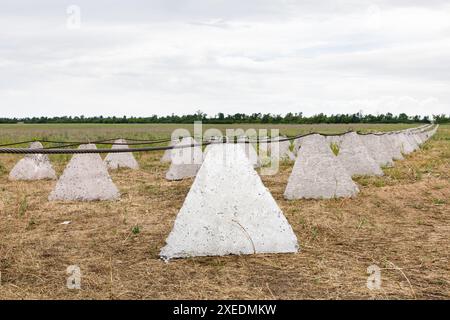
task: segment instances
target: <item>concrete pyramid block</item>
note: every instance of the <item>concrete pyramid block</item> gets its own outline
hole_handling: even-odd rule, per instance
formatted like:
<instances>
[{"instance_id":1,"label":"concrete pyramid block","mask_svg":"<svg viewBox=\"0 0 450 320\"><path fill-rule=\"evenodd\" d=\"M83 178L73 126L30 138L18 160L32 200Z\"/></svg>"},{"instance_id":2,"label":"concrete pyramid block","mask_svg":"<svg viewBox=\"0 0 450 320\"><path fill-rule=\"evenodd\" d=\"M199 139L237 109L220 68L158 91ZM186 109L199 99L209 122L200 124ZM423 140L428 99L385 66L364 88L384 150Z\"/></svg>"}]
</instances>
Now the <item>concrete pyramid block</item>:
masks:
<instances>
[{"instance_id":1,"label":"concrete pyramid block","mask_svg":"<svg viewBox=\"0 0 450 320\"><path fill-rule=\"evenodd\" d=\"M406 155L412 153L414 150L414 148L407 136L407 133L403 132L401 132L397 134L398 140L400 141L401 147L401 152Z\"/></svg>"},{"instance_id":2,"label":"concrete pyramid block","mask_svg":"<svg viewBox=\"0 0 450 320\"><path fill-rule=\"evenodd\" d=\"M123 168L138 169L139 165L131 152L129 153L111 153L107 154L104 161L108 168L114 170L114 169ZM113 145L111 149L129 149L128 145L125 145L126 141L125 139L119 139L114 142L117 143L123 143L119 145Z\"/></svg>"},{"instance_id":3,"label":"concrete pyramid block","mask_svg":"<svg viewBox=\"0 0 450 320\"><path fill-rule=\"evenodd\" d=\"M15 181L16 180L26 180L30 181L33 180L52 179L56 179L56 174L52 166L48 156L45 154L26 154L23 159L22 159L14 166L9 175L9 180ZM34 142L30 144L30 149L39 149L44 148L40 142Z\"/></svg>"},{"instance_id":4,"label":"concrete pyramid block","mask_svg":"<svg viewBox=\"0 0 450 320\"><path fill-rule=\"evenodd\" d=\"M337 158L342 164L346 170L351 176L356 175L379 176L384 174L380 167L370 155L369 152L361 140L359 135L353 131L342 136L339 152Z\"/></svg>"},{"instance_id":5,"label":"concrete pyramid block","mask_svg":"<svg viewBox=\"0 0 450 320\"><path fill-rule=\"evenodd\" d=\"M311 199L323 199L339 197L351 197L357 194L359 190L349 174L339 160L334 154L323 136L315 134L302 138L301 145L291 174L288 180L288 183L284 195L285 199L298 199L302 198Z\"/></svg>"},{"instance_id":6,"label":"concrete pyramid block","mask_svg":"<svg viewBox=\"0 0 450 320\"><path fill-rule=\"evenodd\" d=\"M298 244L297 239L290 225L270 193L264 185L246 156L241 144L214 144L210 149L202 166L176 218L173 229L166 240L166 246L161 250L160 255L163 259L167 259L199 256L220 256L232 254L279 253L293 253L298 251Z\"/></svg>"},{"instance_id":7,"label":"concrete pyramid block","mask_svg":"<svg viewBox=\"0 0 450 320\"><path fill-rule=\"evenodd\" d=\"M386 167L392 167L394 164L392 157L389 153L385 143L382 139L380 135L372 134L368 134L366 135L360 135L360 136L370 155L376 162L378 165Z\"/></svg>"},{"instance_id":8,"label":"concrete pyramid block","mask_svg":"<svg viewBox=\"0 0 450 320\"><path fill-rule=\"evenodd\" d=\"M409 131L407 131L406 136L405 134L406 138L410 144L414 151L420 148L419 144L417 142L414 138L411 132Z\"/></svg>"},{"instance_id":9,"label":"concrete pyramid block","mask_svg":"<svg viewBox=\"0 0 450 320\"><path fill-rule=\"evenodd\" d=\"M111 200L119 199L120 193L110 177L106 166L99 154L75 154L66 167L62 175L57 182L56 186L49 196L49 200L80 201ZM96 149L95 143L94 144L80 145L78 149Z\"/></svg>"},{"instance_id":10,"label":"concrete pyramid block","mask_svg":"<svg viewBox=\"0 0 450 320\"><path fill-rule=\"evenodd\" d=\"M200 145L191 137L186 137L182 139L183 140L175 145L178 146L199 145L198 146L172 149L171 152L171 164L169 169L166 175L166 180L181 180L186 178L195 177L202 163L202 150Z\"/></svg>"},{"instance_id":11,"label":"concrete pyramid block","mask_svg":"<svg viewBox=\"0 0 450 320\"><path fill-rule=\"evenodd\" d=\"M414 140L416 144L420 147L420 145L422 145L424 141L422 140L420 136L420 132L411 132L411 136Z\"/></svg>"},{"instance_id":12,"label":"concrete pyramid block","mask_svg":"<svg viewBox=\"0 0 450 320\"><path fill-rule=\"evenodd\" d=\"M384 140L390 154L393 160L403 160L404 158L402 154L402 149L401 142L399 139L398 135L394 133L390 133L382 136L382 140Z\"/></svg>"}]
</instances>

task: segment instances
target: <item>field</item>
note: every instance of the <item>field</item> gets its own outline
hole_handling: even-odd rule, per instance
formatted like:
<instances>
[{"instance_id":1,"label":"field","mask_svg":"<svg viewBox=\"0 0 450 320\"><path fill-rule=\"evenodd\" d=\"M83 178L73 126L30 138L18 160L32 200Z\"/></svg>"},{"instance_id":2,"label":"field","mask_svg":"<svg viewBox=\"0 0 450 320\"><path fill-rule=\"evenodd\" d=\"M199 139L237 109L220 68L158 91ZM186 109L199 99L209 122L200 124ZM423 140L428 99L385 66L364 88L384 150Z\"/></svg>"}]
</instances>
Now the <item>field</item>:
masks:
<instances>
[{"instance_id":1,"label":"field","mask_svg":"<svg viewBox=\"0 0 450 320\"><path fill-rule=\"evenodd\" d=\"M158 256L193 180L166 182L164 175L169 165L158 162L163 152L134 154L141 166L139 171L121 170L110 173L122 195L120 201L84 203L49 202L47 198L56 181L22 182L8 182L8 173L21 156L0 154L0 299L324 299L450 299L450 125L442 125L435 136L420 149L385 171L384 177L362 177L355 179L362 191L355 199L285 201L282 196L293 164L283 163L277 175L262 177L263 182L272 194L296 233L301 249L298 254L209 257L173 260L166 264ZM0 144L35 138L71 140L94 140L117 137L153 139L167 137L179 125L0 125ZM250 126L256 128L278 128L282 134L291 135L313 131L335 133L353 129L366 131L402 129L416 125L286 125ZM81 290L69 290L66 286L66 268L70 265L79 265L82 275ZM381 268L381 289L369 290L366 284L368 277L367 268L374 264ZM57 173L61 174L71 156L55 155L50 157ZM222 125L217 128L250 127L245 125Z\"/></svg>"}]
</instances>

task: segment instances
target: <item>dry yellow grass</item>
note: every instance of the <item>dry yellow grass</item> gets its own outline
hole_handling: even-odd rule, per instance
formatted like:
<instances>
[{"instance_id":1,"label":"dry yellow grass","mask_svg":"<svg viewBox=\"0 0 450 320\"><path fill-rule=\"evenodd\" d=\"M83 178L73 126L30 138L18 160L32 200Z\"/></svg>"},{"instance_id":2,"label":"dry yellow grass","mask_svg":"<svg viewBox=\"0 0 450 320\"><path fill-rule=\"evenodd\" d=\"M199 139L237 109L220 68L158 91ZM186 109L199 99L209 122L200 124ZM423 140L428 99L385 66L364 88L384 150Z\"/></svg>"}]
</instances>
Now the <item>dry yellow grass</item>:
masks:
<instances>
[{"instance_id":1,"label":"dry yellow grass","mask_svg":"<svg viewBox=\"0 0 450 320\"><path fill-rule=\"evenodd\" d=\"M0 270L1 274L0 299L220 299L354 299L450 299L450 218L449 214L450 192L450 126L442 126L437 135L419 151L396 163L395 168L385 170L386 177L356 179L362 190L357 198L342 200L309 200L285 201L282 196L292 165L284 164L277 175L262 177L291 224L299 240L301 250L298 254L210 257L175 260L165 264L158 255L193 180L169 182L163 178L168 165L158 163L162 153L138 154L141 171L120 170L111 176L123 194L119 202L76 203L48 202L47 197L56 182L9 182L6 175L20 157L0 155ZM79 265L82 273L82 290L69 290L66 286L66 267L75 264ZM366 268L375 263L381 268L382 289L371 291L366 286L367 277ZM54 165L60 175L68 157L53 157ZM68 225L60 225L67 220L72 222Z\"/></svg>"}]
</instances>

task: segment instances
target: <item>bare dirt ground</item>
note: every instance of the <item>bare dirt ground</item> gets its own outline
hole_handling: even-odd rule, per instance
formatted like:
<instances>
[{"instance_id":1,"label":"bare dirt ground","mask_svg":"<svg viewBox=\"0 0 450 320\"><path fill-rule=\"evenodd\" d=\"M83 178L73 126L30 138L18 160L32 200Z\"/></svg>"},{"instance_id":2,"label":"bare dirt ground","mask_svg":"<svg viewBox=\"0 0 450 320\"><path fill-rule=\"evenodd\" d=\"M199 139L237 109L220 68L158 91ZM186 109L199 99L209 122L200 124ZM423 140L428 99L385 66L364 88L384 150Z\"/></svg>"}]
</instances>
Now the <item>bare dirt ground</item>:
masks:
<instances>
[{"instance_id":1,"label":"bare dirt ground","mask_svg":"<svg viewBox=\"0 0 450 320\"><path fill-rule=\"evenodd\" d=\"M385 169L385 177L356 178L362 192L355 199L285 201L282 195L293 164L284 164L277 175L262 177L264 184L269 188L297 235L301 249L298 254L273 254L245 256L208 257L174 260L166 263L159 259L159 253L193 180L168 182L163 177L169 165L158 162L163 152L135 155L142 168L138 171L122 170L111 174L122 194L120 201L85 203L48 202L47 198L56 181L32 182L9 182L6 175L21 157L0 155L0 299L260 299L450 299L450 126L441 126L439 133L420 150L397 162L394 168ZM81 290L69 290L66 286L66 267L77 264L82 271ZM366 285L369 265L381 267L381 289L369 290ZM60 156L51 159L60 175L69 157ZM72 221L67 225L61 225L65 221Z\"/></svg>"}]
</instances>

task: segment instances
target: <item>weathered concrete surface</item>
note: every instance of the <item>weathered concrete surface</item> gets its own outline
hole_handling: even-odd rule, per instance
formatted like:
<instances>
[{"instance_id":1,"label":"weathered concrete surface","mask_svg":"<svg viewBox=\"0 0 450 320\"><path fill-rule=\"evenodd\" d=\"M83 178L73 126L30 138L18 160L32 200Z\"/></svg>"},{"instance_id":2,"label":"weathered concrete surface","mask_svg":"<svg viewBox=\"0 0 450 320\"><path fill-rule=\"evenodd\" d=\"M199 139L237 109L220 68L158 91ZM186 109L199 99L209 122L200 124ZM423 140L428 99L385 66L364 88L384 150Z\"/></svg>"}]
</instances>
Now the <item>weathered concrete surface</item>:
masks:
<instances>
[{"instance_id":1,"label":"weathered concrete surface","mask_svg":"<svg viewBox=\"0 0 450 320\"><path fill-rule=\"evenodd\" d=\"M420 136L420 132L411 132L410 134L411 136L414 140L416 144L420 147L420 145L422 145L424 141L422 140Z\"/></svg>"},{"instance_id":2,"label":"weathered concrete surface","mask_svg":"<svg viewBox=\"0 0 450 320\"><path fill-rule=\"evenodd\" d=\"M417 142L414 138L411 132L409 131L407 131L405 135L406 138L410 144L414 151L420 148L419 144Z\"/></svg>"},{"instance_id":3,"label":"weathered concrete surface","mask_svg":"<svg viewBox=\"0 0 450 320\"><path fill-rule=\"evenodd\" d=\"M122 168L139 169L139 165L131 152L129 153L109 153L105 158L105 162L108 168L112 170ZM113 145L111 149L129 149L128 145ZM114 142L117 143L126 143L126 140L122 139L119 139Z\"/></svg>"},{"instance_id":4,"label":"weathered concrete surface","mask_svg":"<svg viewBox=\"0 0 450 320\"><path fill-rule=\"evenodd\" d=\"M336 144L338 147L341 144L344 137L344 135L334 135L332 136L325 136L325 138L328 144Z\"/></svg>"},{"instance_id":5,"label":"weathered concrete surface","mask_svg":"<svg viewBox=\"0 0 450 320\"><path fill-rule=\"evenodd\" d=\"M203 158L201 146L196 146L194 147L189 147L174 149L171 150L171 164L169 169L166 175L166 180L181 180L186 178L195 177L202 163ZM192 137L184 137L176 146L198 145L199 143L195 141Z\"/></svg>"},{"instance_id":6,"label":"weathered concrete surface","mask_svg":"<svg viewBox=\"0 0 450 320\"><path fill-rule=\"evenodd\" d=\"M354 132L343 135L340 143L339 152L337 157L344 167L348 173L352 176L357 175L380 176L384 174L380 167L370 155L367 149L361 140L359 135Z\"/></svg>"},{"instance_id":7,"label":"weathered concrete surface","mask_svg":"<svg viewBox=\"0 0 450 320\"><path fill-rule=\"evenodd\" d=\"M407 136L407 133L403 132L401 132L397 134L398 140L400 141L401 145L401 152L406 155L407 155L413 152L414 151L414 147L412 146L410 141Z\"/></svg>"},{"instance_id":8,"label":"weathered concrete surface","mask_svg":"<svg viewBox=\"0 0 450 320\"><path fill-rule=\"evenodd\" d=\"M377 164L383 167L392 167L394 164L392 157L389 153L386 146L382 141L381 136L373 134L366 135L360 135L361 139L369 152L370 156L374 159Z\"/></svg>"},{"instance_id":9,"label":"weathered concrete surface","mask_svg":"<svg viewBox=\"0 0 450 320\"><path fill-rule=\"evenodd\" d=\"M324 137L319 135L311 135L301 139L300 143L301 145L291 174L283 197L287 199L313 198L313 199L341 197L351 197L357 194L359 190L344 167L333 153Z\"/></svg>"},{"instance_id":10,"label":"weathered concrete surface","mask_svg":"<svg viewBox=\"0 0 450 320\"><path fill-rule=\"evenodd\" d=\"M113 200L118 199L120 195L117 188L110 177L106 166L99 154L75 154L66 167L62 175L57 182L55 188L49 196L49 200L82 201L109 200ZM79 149L96 149L96 144L79 145Z\"/></svg>"},{"instance_id":11,"label":"weathered concrete surface","mask_svg":"<svg viewBox=\"0 0 450 320\"><path fill-rule=\"evenodd\" d=\"M176 219L173 228L166 241L166 246L161 250L160 255L163 259L167 259L198 256L221 256L231 254L276 253L298 252L298 243L294 232L270 193L265 187L246 156L241 144L219 144L211 147Z\"/></svg>"},{"instance_id":12,"label":"weathered concrete surface","mask_svg":"<svg viewBox=\"0 0 450 320\"><path fill-rule=\"evenodd\" d=\"M391 134L385 134L381 136L380 136L382 144L385 145L389 154L393 160L403 160L404 158L401 152L401 145L396 134L395 134L389 133Z\"/></svg>"},{"instance_id":13,"label":"weathered concrete surface","mask_svg":"<svg viewBox=\"0 0 450 320\"><path fill-rule=\"evenodd\" d=\"M14 166L9 175L9 180L15 181L16 180L25 180L29 181L33 180L52 179L56 179L56 174L52 166L48 156L44 154L27 154ZM38 149L43 148L43 145L39 142L34 142L30 144L30 149Z\"/></svg>"}]
</instances>

